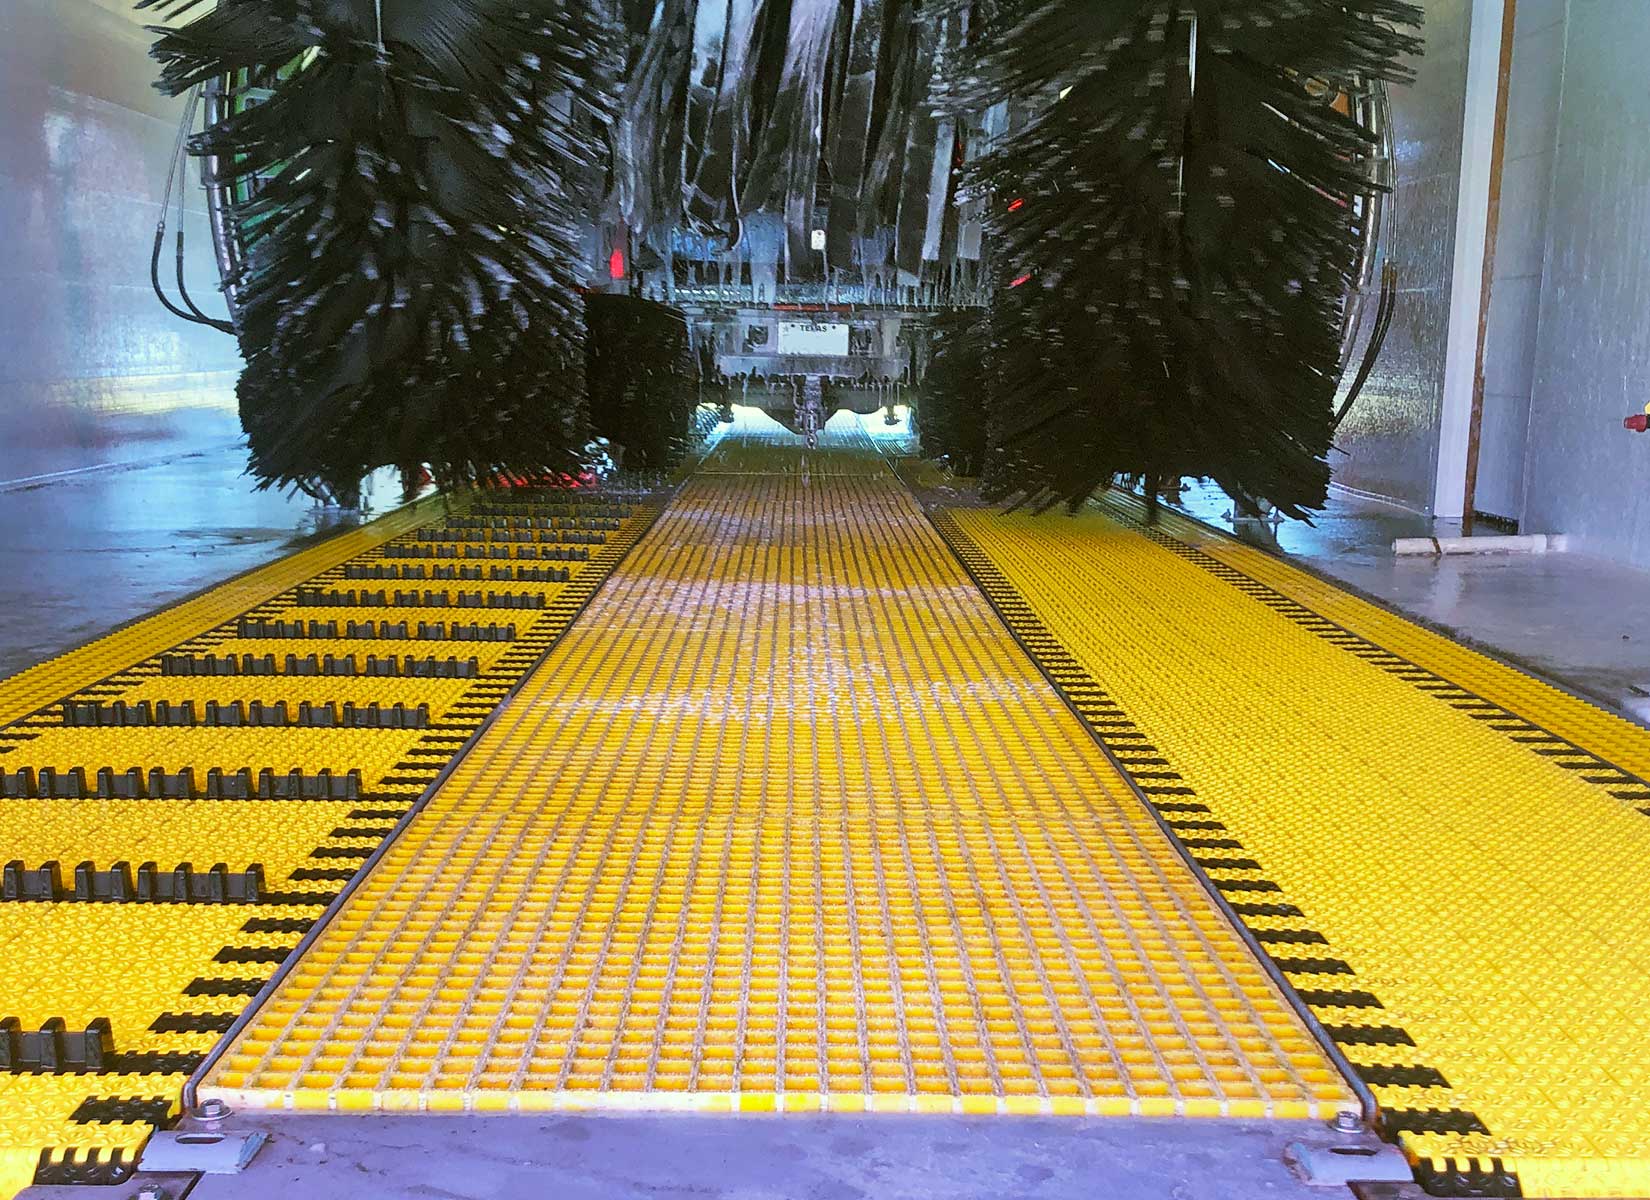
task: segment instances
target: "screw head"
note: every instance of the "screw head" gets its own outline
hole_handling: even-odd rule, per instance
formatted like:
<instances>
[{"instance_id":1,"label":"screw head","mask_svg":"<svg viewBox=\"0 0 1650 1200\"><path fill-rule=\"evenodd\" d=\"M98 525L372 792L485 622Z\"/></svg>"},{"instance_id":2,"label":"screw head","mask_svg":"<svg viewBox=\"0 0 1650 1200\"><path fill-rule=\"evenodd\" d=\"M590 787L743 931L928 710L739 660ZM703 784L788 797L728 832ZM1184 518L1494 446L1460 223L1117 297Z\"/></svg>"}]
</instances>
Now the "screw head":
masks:
<instances>
[{"instance_id":1,"label":"screw head","mask_svg":"<svg viewBox=\"0 0 1650 1200\"><path fill-rule=\"evenodd\" d=\"M1363 1127L1363 1121L1361 1113L1356 1110L1345 1109L1338 1112L1330 1123L1332 1128L1338 1132L1345 1133L1355 1133L1361 1131Z\"/></svg>"},{"instance_id":2,"label":"screw head","mask_svg":"<svg viewBox=\"0 0 1650 1200\"><path fill-rule=\"evenodd\" d=\"M232 1114L232 1110L223 1100L216 1098L210 1098L199 1105L196 1110L196 1117L205 1122L220 1122Z\"/></svg>"}]
</instances>

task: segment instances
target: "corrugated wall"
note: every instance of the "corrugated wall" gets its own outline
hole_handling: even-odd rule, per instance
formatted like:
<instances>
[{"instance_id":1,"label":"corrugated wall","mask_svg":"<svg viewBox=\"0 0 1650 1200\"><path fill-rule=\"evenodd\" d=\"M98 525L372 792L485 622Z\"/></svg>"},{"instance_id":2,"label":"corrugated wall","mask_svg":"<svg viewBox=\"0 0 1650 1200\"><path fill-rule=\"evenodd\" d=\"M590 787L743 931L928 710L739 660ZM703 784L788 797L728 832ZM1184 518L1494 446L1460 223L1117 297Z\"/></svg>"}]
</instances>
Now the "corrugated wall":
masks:
<instances>
[{"instance_id":1,"label":"corrugated wall","mask_svg":"<svg viewBox=\"0 0 1650 1200\"><path fill-rule=\"evenodd\" d=\"M1415 65L1419 76L1413 86L1392 88L1397 177L1393 198L1397 233L1385 250L1398 269L1399 298L1385 350L1359 401L1338 435L1337 444L1349 453L1332 455L1336 482L1420 509L1431 506L1444 367L1466 79L1470 0L1425 0L1425 53Z\"/></svg>"},{"instance_id":2,"label":"corrugated wall","mask_svg":"<svg viewBox=\"0 0 1650 1200\"><path fill-rule=\"evenodd\" d=\"M225 442L239 435L231 391L239 360L233 338L171 318L149 292L149 254L181 105L154 93L147 39L135 17L91 0L3 0L0 4L0 248L0 436L0 483L103 463L142 461ZM222 314L199 187L192 183L187 192L192 290L206 311ZM162 271L174 271L170 232Z\"/></svg>"},{"instance_id":3,"label":"corrugated wall","mask_svg":"<svg viewBox=\"0 0 1650 1200\"><path fill-rule=\"evenodd\" d=\"M1571 0L1568 13L1530 408L1523 526L1528 530L1568 532L1584 550L1650 568L1650 436L1625 432L1621 419L1650 403L1650 3L1645 0Z\"/></svg>"}]
</instances>

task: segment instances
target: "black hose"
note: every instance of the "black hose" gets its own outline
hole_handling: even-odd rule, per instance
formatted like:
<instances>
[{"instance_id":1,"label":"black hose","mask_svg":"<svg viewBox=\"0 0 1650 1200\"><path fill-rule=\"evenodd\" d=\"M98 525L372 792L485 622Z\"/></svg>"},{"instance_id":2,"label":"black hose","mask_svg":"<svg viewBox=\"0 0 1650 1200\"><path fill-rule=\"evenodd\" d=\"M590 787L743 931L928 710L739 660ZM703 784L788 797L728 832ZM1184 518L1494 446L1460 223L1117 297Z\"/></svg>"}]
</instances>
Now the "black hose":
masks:
<instances>
[{"instance_id":1,"label":"black hose","mask_svg":"<svg viewBox=\"0 0 1650 1200\"><path fill-rule=\"evenodd\" d=\"M1345 399L1337 412L1330 433L1338 429L1348 415L1371 374L1383 347L1395 308L1396 294L1396 270L1391 262L1383 265L1381 293L1374 328L1362 362Z\"/></svg>"},{"instance_id":2,"label":"black hose","mask_svg":"<svg viewBox=\"0 0 1650 1200\"><path fill-rule=\"evenodd\" d=\"M201 310L192 299L185 281L184 263L185 253L185 242L182 188L179 192L179 204L178 227L176 231L176 277L178 290L181 298L198 323L203 323L222 332L234 334L235 329L231 322L212 317Z\"/></svg>"},{"instance_id":3,"label":"black hose","mask_svg":"<svg viewBox=\"0 0 1650 1200\"><path fill-rule=\"evenodd\" d=\"M179 292L188 309L181 308L165 293L160 280L160 258L165 238L167 213L170 206L174 186L186 171L186 140L198 106L200 91L198 86L192 93L179 129L167 177L151 256L150 273L151 284L156 296L170 313L183 320L233 334L235 328L228 322L213 318L201 311L191 298L184 281L183 189L179 189L179 216L176 234L176 275Z\"/></svg>"},{"instance_id":4,"label":"black hose","mask_svg":"<svg viewBox=\"0 0 1650 1200\"><path fill-rule=\"evenodd\" d=\"M159 271L160 258L165 237L165 224L163 220L157 227L153 245L150 268L151 283L155 294L171 314L191 323L210 324L210 320L203 320L174 304L162 288Z\"/></svg>"}]
</instances>

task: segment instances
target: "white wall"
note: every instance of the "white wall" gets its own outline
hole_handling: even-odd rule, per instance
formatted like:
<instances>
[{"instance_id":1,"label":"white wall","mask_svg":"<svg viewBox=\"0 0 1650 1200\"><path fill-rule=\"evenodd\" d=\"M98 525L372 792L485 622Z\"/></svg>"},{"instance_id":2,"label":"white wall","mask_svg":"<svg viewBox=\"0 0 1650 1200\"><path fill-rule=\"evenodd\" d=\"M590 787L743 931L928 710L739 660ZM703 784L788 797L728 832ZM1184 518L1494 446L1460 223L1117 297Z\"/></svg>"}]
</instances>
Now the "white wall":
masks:
<instances>
[{"instance_id":1,"label":"white wall","mask_svg":"<svg viewBox=\"0 0 1650 1200\"><path fill-rule=\"evenodd\" d=\"M1531 532L1568 532L1584 551L1650 568L1650 436L1626 432L1621 421L1650 402L1650 3L1645 0L1569 0L1564 28L1564 47L1530 398L1522 527Z\"/></svg>"},{"instance_id":2,"label":"white wall","mask_svg":"<svg viewBox=\"0 0 1650 1200\"><path fill-rule=\"evenodd\" d=\"M167 164L183 107L152 90L155 67L137 19L104 0L3 0L0 4L0 276L0 483L99 463L139 461L229 440L239 435L232 390L240 359L232 337L180 321L164 311L149 290L149 256ZM191 290L206 311L223 314L199 189L192 184L187 191ZM162 273L174 271L170 231Z\"/></svg>"},{"instance_id":3,"label":"white wall","mask_svg":"<svg viewBox=\"0 0 1650 1200\"><path fill-rule=\"evenodd\" d=\"M1508 92L1502 187L1485 349L1483 406L1475 510L1517 522L1524 510L1524 472L1547 230L1547 220L1564 58L1565 0L1521 0L1517 6L1513 55Z\"/></svg>"}]
</instances>

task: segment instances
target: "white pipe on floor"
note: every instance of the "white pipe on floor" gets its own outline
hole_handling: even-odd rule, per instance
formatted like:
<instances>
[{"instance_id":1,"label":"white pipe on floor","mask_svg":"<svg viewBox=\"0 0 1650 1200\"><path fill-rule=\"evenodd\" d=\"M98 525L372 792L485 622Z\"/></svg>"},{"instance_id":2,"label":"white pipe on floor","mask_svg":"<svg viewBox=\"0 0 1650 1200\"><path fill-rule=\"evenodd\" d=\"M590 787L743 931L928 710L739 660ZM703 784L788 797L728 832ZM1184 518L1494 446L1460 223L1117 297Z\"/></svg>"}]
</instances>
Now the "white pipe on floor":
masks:
<instances>
[{"instance_id":1,"label":"white pipe on floor","mask_svg":"<svg viewBox=\"0 0 1650 1200\"><path fill-rule=\"evenodd\" d=\"M1527 535L1496 535L1465 537L1413 537L1396 539L1393 543L1393 553L1400 556L1517 553L1543 554L1549 552L1561 552L1567 547L1564 535L1531 534Z\"/></svg>"}]
</instances>

